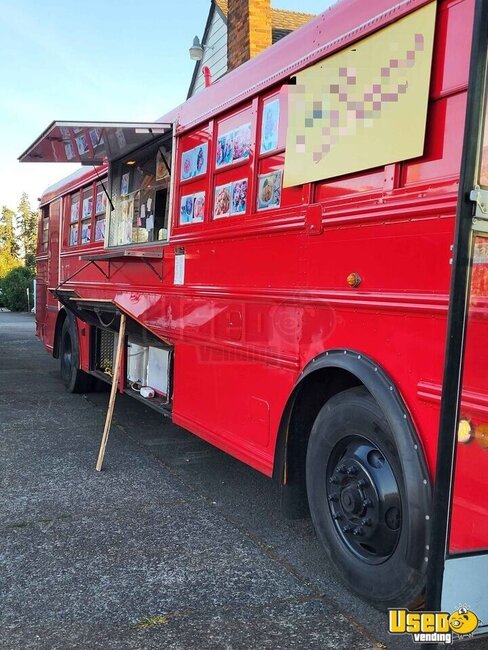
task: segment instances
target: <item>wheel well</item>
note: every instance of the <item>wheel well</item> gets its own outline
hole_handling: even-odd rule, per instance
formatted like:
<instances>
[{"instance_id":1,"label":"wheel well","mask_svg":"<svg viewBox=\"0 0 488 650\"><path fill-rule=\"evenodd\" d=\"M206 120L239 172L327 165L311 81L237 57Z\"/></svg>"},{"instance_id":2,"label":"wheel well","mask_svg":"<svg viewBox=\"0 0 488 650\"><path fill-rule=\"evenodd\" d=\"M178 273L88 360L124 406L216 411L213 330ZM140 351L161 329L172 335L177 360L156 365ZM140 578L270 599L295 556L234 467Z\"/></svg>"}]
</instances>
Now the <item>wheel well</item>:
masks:
<instances>
[{"instance_id":1,"label":"wheel well","mask_svg":"<svg viewBox=\"0 0 488 650\"><path fill-rule=\"evenodd\" d=\"M290 399L280 429L279 437L276 451L274 477L281 487L282 507L285 514L290 517L298 517L307 515L308 509L305 480L305 464L308 441L313 424L320 410L329 399L338 393L350 388L363 384L353 373L341 368L330 367L319 369L306 375L298 385Z\"/></svg>"},{"instance_id":2,"label":"wheel well","mask_svg":"<svg viewBox=\"0 0 488 650\"><path fill-rule=\"evenodd\" d=\"M65 309L61 309L58 314L56 322L55 329L53 347L53 358L59 358L60 350L60 346L61 334L64 322L67 317L67 313Z\"/></svg>"},{"instance_id":3,"label":"wheel well","mask_svg":"<svg viewBox=\"0 0 488 650\"><path fill-rule=\"evenodd\" d=\"M374 398L388 423L394 437L407 487L408 507L417 512L429 512L431 507L431 481L421 441L407 406L393 380L376 362L359 351L347 349L337 349L327 351L316 357L305 367L287 405L281 422L275 454L274 475L280 486L283 513L291 517L304 516L308 510L305 482L305 462L308 440L313 423L320 409L333 395L355 386L364 386ZM409 554L415 555L419 548L413 538L409 544ZM428 526L422 521L423 530L428 540Z\"/></svg>"}]
</instances>

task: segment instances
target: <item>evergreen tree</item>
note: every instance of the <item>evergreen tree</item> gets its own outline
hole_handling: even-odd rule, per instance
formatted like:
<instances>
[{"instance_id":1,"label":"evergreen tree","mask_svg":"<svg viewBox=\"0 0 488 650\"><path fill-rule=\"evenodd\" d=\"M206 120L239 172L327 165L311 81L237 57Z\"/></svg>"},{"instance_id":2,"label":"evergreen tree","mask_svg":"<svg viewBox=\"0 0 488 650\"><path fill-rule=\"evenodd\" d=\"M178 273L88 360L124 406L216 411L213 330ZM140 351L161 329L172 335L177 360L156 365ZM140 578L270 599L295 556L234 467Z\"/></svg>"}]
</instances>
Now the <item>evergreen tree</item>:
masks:
<instances>
[{"instance_id":1,"label":"evergreen tree","mask_svg":"<svg viewBox=\"0 0 488 650\"><path fill-rule=\"evenodd\" d=\"M35 270L35 259L37 247L38 221L38 215L37 211L32 211L28 197L28 195L24 192L21 197L17 211L17 226L19 233L22 246L22 256L26 267L32 270Z\"/></svg>"},{"instance_id":2,"label":"evergreen tree","mask_svg":"<svg viewBox=\"0 0 488 650\"><path fill-rule=\"evenodd\" d=\"M14 221L15 213L3 205L0 218L0 278L4 277L7 273L20 264L19 257L19 247L14 228Z\"/></svg>"},{"instance_id":3,"label":"evergreen tree","mask_svg":"<svg viewBox=\"0 0 488 650\"><path fill-rule=\"evenodd\" d=\"M0 248L5 254L15 258L19 258L19 245L15 233L14 224L15 212L3 205L0 220Z\"/></svg>"},{"instance_id":4,"label":"evergreen tree","mask_svg":"<svg viewBox=\"0 0 488 650\"><path fill-rule=\"evenodd\" d=\"M8 254L0 247L0 280L6 276L11 270L21 265L18 259Z\"/></svg>"}]
</instances>

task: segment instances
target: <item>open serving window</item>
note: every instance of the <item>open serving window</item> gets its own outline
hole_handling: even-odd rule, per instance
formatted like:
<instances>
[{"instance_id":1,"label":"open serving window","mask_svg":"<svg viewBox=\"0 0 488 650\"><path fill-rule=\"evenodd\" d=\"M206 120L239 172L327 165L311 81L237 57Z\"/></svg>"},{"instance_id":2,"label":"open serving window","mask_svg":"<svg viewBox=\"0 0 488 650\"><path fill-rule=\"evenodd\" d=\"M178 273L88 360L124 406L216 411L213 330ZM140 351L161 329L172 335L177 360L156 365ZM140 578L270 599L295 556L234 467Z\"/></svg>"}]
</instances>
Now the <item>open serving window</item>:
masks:
<instances>
[{"instance_id":1,"label":"open serving window","mask_svg":"<svg viewBox=\"0 0 488 650\"><path fill-rule=\"evenodd\" d=\"M168 226L170 183L171 138L163 136L143 146L111 164L111 209L108 224L108 234L105 242L109 247L167 240Z\"/></svg>"},{"instance_id":2,"label":"open serving window","mask_svg":"<svg viewBox=\"0 0 488 650\"><path fill-rule=\"evenodd\" d=\"M96 165L114 161L128 154L136 149L153 141L157 138L172 131L172 124L163 123L100 122L87 122L53 121L39 137L19 158L19 162L70 162L88 165Z\"/></svg>"},{"instance_id":3,"label":"open serving window","mask_svg":"<svg viewBox=\"0 0 488 650\"><path fill-rule=\"evenodd\" d=\"M109 163L109 189L105 188L107 196L107 231L105 237L106 246L113 247L167 240L171 171L173 125L168 123L82 122L54 121L41 135L18 159L22 162L69 162L93 165Z\"/></svg>"}]
</instances>

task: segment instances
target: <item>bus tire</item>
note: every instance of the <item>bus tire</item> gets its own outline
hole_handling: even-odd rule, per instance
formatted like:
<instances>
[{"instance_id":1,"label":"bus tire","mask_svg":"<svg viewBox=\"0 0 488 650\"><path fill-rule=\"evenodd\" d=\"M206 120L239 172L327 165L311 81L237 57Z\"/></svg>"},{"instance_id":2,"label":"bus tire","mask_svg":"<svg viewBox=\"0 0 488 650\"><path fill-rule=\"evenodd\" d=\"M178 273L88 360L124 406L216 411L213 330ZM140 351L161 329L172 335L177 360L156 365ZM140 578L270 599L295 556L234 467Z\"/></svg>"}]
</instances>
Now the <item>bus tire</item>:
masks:
<instances>
[{"instance_id":1,"label":"bus tire","mask_svg":"<svg viewBox=\"0 0 488 650\"><path fill-rule=\"evenodd\" d=\"M426 566L423 552L414 554L418 566L411 566L407 549L418 522L417 515L407 508L407 485L402 469L395 438L381 410L369 392L363 387L355 387L334 395L321 409L312 428L307 450L306 465L307 494L312 520L318 536L336 572L351 590L380 609L418 605L424 590Z\"/></svg>"},{"instance_id":2,"label":"bus tire","mask_svg":"<svg viewBox=\"0 0 488 650\"><path fill-rule=\"evenodd\" d=\"M79 353L77 335L68 318L66 318L62 327L60 345L60 372L62 380L68 392L73 393L79 393L88 392L92 389L93 383L93 377L79 368Z\"/></svg>"}]
</instances>

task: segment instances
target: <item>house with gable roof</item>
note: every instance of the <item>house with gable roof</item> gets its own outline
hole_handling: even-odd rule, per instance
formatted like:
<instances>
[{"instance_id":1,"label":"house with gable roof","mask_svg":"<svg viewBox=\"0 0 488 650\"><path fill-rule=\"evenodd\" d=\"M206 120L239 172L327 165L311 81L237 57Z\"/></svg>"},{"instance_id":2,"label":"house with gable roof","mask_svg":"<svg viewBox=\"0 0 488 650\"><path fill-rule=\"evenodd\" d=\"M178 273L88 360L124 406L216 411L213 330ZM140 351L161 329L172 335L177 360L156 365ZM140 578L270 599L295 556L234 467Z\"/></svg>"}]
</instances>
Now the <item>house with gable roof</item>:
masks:
<instances>
[{"instance_id":1,"label":"house with gable roof","mask_svg":"<svg viewBox=\"0 0 488 650\"><path fill-rule=\"evenodd\" d=\"M203 67L208 67L213 81L259 53L313 18L313 14L271 8L271 0L211 0L209 12L201 43L203 50L203 58L196 62L187 97L191 97L204 87Z\"/></svg>"}]
</instances>

